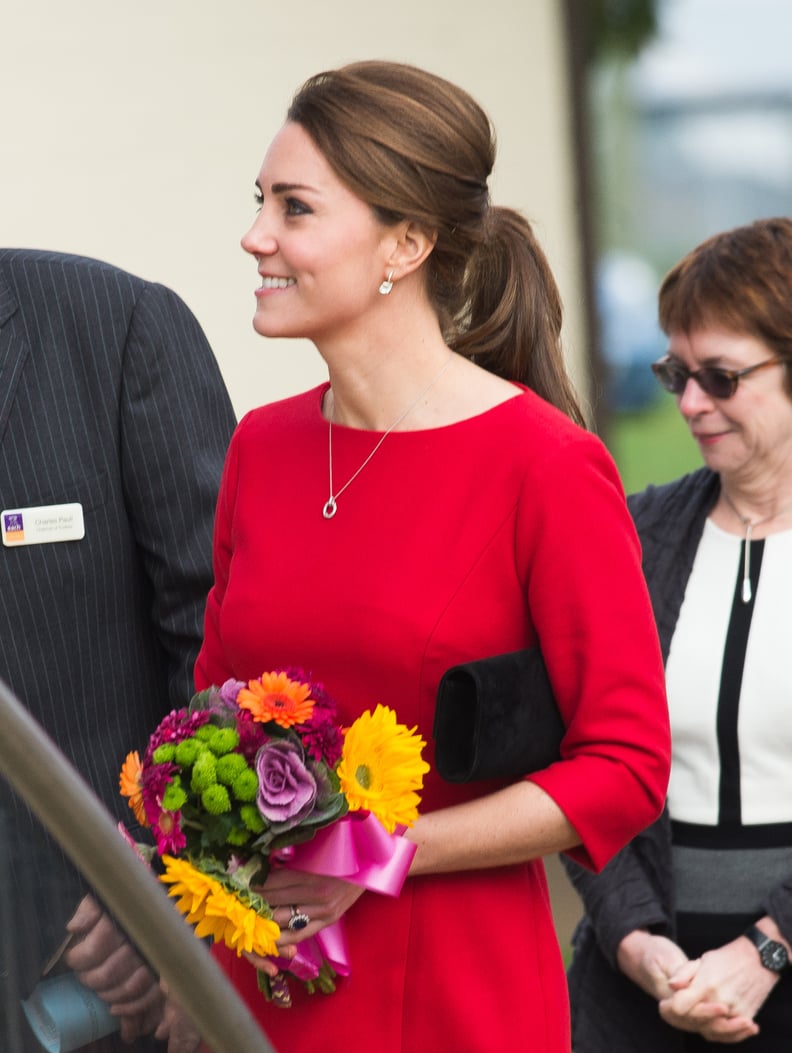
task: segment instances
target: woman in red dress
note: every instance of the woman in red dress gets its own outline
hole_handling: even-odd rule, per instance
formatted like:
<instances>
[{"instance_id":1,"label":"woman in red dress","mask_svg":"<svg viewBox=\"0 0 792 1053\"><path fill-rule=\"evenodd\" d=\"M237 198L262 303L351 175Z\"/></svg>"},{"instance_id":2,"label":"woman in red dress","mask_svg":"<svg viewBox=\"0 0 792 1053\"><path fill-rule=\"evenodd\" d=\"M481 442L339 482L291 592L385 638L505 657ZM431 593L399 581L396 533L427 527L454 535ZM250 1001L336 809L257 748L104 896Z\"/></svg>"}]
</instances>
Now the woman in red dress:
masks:
<instances>
[{"instance_id":1,"label":"woman in red dress","mask_svg":"<svg viewBox=\"0 0 792 1053\"><path fill-rule=\"evenodd\" d=\"M364 62L313 77L299 91L258 175L259 212L242 245L258 263L254 328L265 337L308 337L328 365L329 383L246 415L232 440L217 509L214 584L208 603L205 641L196 669L197 688L290 666L303 668L338 700L344 723L381 702L431 742L435 698L442 672L457 663L540 644L566 728L561 760L522 779L451 786L436 775L430 746L420 819L406 834L418 846L403 892L393 899L340 881L284 869L272 872L263 890L282 929L282 953L343 917L352 969L331 996L294 991L289 1011L264 1002L251 962L218 952L277 1049L334 1053L361 1042L379 1053L439 1051L566 1053L570 1043L566 987L541 858L563 851L596 869L660 812L668 776L669 740L662 665L637 544L615 467L600 441L584 429L560 348L561 304L552 275L527 221L516 212L491 205L487 183L495 157L487 116L465 92L434 75L396 63ZM293 909L310 919L302 931L289 930Z\"/></svg>"}]
</instances>

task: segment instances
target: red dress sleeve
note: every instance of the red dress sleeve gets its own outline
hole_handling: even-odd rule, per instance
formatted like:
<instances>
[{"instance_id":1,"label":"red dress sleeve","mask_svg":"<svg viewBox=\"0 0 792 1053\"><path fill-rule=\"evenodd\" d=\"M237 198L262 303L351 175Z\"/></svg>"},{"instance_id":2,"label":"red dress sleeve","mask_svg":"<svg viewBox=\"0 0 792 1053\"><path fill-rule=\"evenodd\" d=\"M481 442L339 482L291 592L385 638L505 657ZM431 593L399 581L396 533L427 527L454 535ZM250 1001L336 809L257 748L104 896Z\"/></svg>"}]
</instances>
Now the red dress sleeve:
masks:
<instances>
[{"instance_id":1,"label":"red dress sleeve","mask_svg":"<svg viewBox=\"0 0 792 1053\"><path fill-rule=\"evenodd\" d=\"M520 531L526 538L525 552L539 553L528 573L529 605L559 706L567 724L560 762L529 777L553 798L580 835L583 845L568 854L587 867L598 870L637 833L655 820L662 810L670 768L670 734L663 664L649 596L642 572L639 541L627 509L617 469L598 438L582 434L580 441L590 446L583 457L577 442L560 444L542 466L543 484L552 489L552 500L533 494Z\"/></svg>"}]
</instances>

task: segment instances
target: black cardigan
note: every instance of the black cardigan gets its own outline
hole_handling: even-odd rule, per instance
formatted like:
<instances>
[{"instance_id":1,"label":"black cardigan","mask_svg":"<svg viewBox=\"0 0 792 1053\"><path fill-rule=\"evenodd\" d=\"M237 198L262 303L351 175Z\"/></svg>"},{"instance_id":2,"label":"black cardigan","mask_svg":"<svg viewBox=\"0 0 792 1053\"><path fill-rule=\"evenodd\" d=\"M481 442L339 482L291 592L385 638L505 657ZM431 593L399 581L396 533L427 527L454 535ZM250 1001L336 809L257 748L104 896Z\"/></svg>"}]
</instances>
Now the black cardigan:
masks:
<instances>
[{"instance_id":1,"label":"black cardigan","mask_svg":"<svg viewBox=\"0 0 792 1053\"><path fill-rule=\"evenodd\" d=\"M596 876L562 856L566 870L582 898L586 913L573 936L574 954L568 976L572 1011L573 1050L577 1053L672 1053L682 1049L683 1034L661 1021L656 1002L620 972L615 962L618 945L630 931L643 927L674 939L674 918L669 821L666 813L638 836ZM706 519L721 491L719 476L704 467L662 487L651 487L627 499L643 548L643 567L650 594L665 662L666 658ZM764 906L788 939L792 939L792 877L768 896Z\"/></svg>"},{"instance_id":2,"label":"black cardigan","mask_svg":"<svg viewBox=\"0 0 792 1053\"><path fill-rule=\"evenodd\" d=\"M634 839L597 876L562 856L568 873L582 899L586 912L573 937L574 954L568 977L572 1010L573 1049L578 1053L671 1053L682 1048L682 1034L661 1021L656 1002L619 971L615 961L618 945L629 932L642 927L673 938L674 928L670 833L666 812L658 820ZM719 477L705 468L690 475L661 487L652 487L627 499L642 545L643 567L653 606L664 662L668 656L671 640L707 515L719 496Z\"/></svg>"}]
</instances>

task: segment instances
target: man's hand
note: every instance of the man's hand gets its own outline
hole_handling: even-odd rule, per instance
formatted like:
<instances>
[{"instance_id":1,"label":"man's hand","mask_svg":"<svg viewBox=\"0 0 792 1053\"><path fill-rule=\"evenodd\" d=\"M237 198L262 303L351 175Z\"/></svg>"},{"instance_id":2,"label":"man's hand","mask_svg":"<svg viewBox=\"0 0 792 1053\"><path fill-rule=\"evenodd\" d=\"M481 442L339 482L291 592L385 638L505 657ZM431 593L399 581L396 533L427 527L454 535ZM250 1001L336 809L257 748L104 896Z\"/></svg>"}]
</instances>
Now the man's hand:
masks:
<instances>
[{"instance_id":1,"label":"man's hand","mask_svg":"<svg viewBox=\"0 0 792 1053\"><path fill-rule=\"evenodd\" d=\"M162 1019L155 1033L155 1038L161 1041L167 1040L167 1053L192 1053L200 1047L201 1037L190 1019L169 993L166 984L162 981L161 986L165 999Z\"/></svg>"},{"instance_id":2,"label":"man's hand","mask_svg":"<svg viewBox=\"0 0 792 1053\"><path fill-rule=\"evenodd\" d=\"M108 1004L113 1015L120 1018L120 1033L124 1041L131 1042L141 1036L153 1033L163 1019L164 998L158 980L125 936L91 896L86 896L81 902L66 927L74 937L63 958L83 984L93 990ZM172 1053L182 1053L177 1048Z\"/></svg>"}]
</instances>

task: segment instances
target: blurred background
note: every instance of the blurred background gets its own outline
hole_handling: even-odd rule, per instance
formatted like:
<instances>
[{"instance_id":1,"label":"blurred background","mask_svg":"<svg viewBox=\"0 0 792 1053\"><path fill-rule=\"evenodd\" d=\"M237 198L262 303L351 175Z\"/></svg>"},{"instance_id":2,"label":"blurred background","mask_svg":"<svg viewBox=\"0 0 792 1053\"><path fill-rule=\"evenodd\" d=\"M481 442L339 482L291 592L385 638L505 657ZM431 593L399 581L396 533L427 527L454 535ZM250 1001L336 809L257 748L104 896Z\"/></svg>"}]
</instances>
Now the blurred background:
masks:
<instances>
[{"instance_id":1,"label":"blurred background","mask_svg":"<svg viewBox=\"0 0 792 1053\"><path fill-rule=\"evenodd\" d=\"M253 183L267 143L280 125L293 90L310 73L356 59L382 57L420 64L467 87L489 111L498 133L499 155L492 185L494 201L522 209L533 222L560 284L566 310L564 341L570 369L597 429L614 454L627 491L670 479L700 463L671 397L656 387L648 364L665 352L655 313L656 290L666 270L706 235L762 217L792 212L792 4L787 0L490 0L485 7L448 0L406 0L383 6L364 0L307 0L297 8L264 1L138 0L132 5L105 0L4 0L0 9L2 136L0 140L0 243L92 254L174 288L190 305L210 337L238 413L317 383L325 374L315 351L299 342L262 341L251 329L256 269L239 248L239 238L254 217ZM561 940L567 944L578 906L553 863L549 866Z\"/></svg>"},{"instance_id":2,"label":"blurred background","mask_svg":"<svg viewBox=\"0 0 792 1053\"><path fill-rule=\"evenodd\" d=\"M792 213L792 66L788 55L792 34L792 6L784 0L595 0L589 7L595 47L585 75L585 104L591 133L589 143L594 281L601 366L606 376L602 428L620 467L627 491L672 478L700 462L671 397L660 390L646 367L664 352L664 340L656 325L656 292L663 275L684 253L711 234L761 218Z\"/></svg>"}]
</instances>

